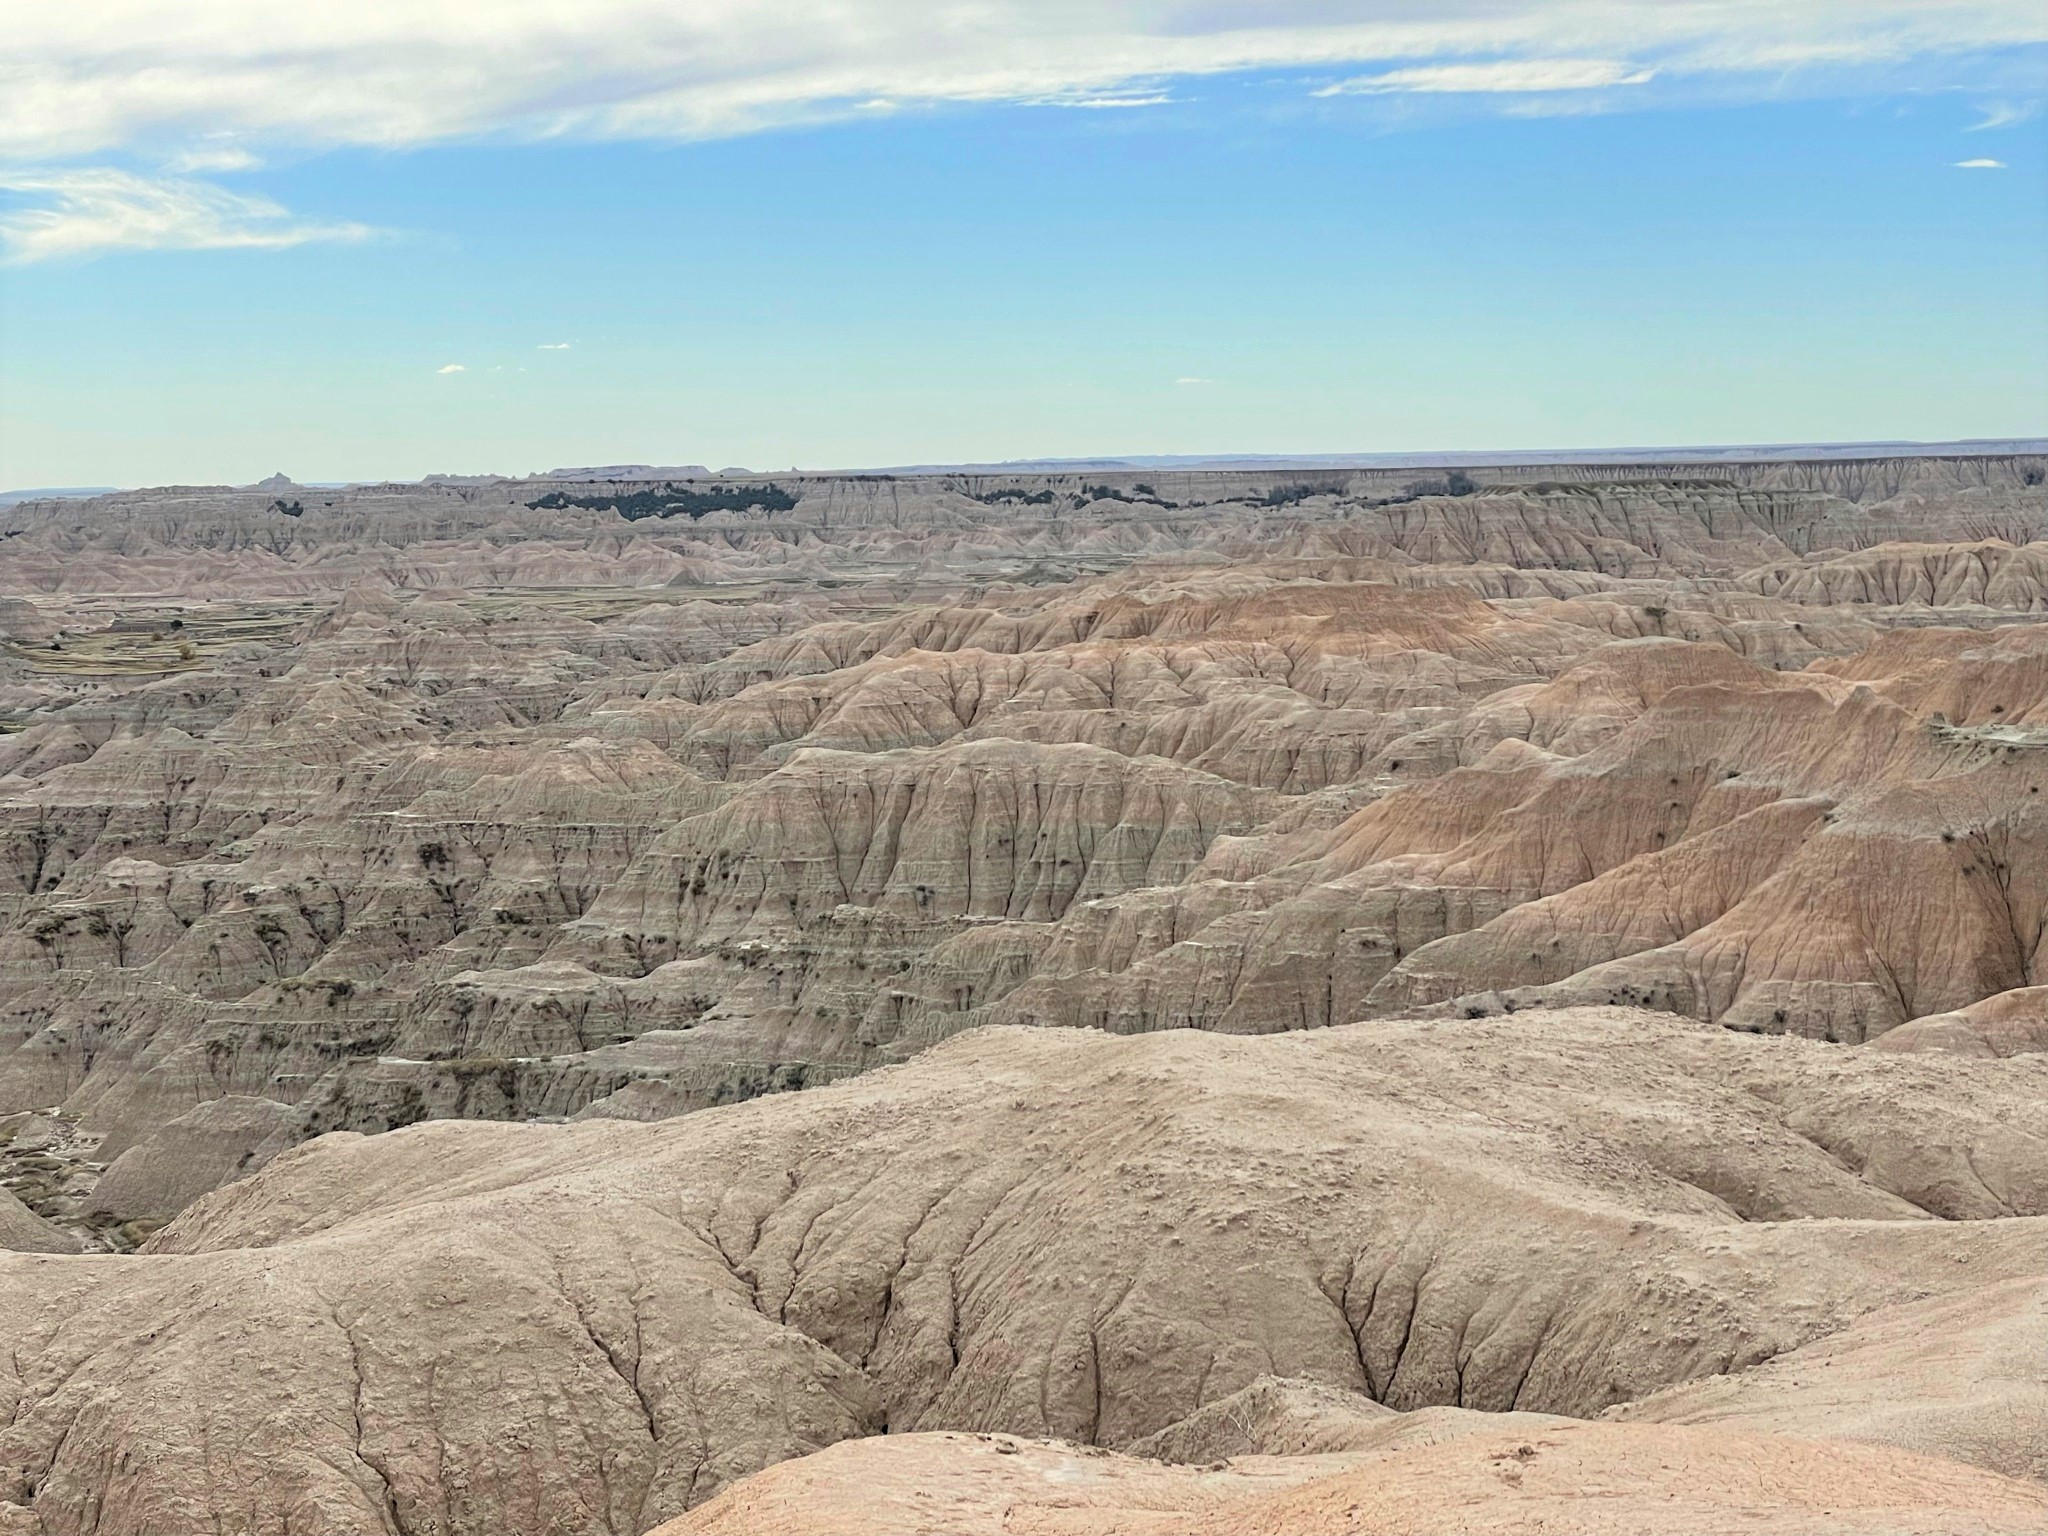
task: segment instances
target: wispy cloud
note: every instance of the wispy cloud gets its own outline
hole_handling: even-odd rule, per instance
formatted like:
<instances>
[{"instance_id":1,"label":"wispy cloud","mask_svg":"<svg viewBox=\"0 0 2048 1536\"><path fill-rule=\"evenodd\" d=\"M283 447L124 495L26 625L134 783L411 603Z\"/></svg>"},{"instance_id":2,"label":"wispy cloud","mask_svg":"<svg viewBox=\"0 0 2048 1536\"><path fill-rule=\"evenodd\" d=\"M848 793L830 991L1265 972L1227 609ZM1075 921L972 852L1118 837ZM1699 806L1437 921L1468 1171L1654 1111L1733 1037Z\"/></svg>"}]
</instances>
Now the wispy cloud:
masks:
<instances>
[{"instance_id":1,"label":"wispy cloud","mask_svg":"<svg viewBox=\"0 0 2048 1536\"><path fill-rule=\"evenodd\" d=\"M1184 376L1174 379L1175 386L1206 386L1215 384L1217 381L1211 378L1192 376Z\"/></svg>"},{"instance_id":2,"label":"wispy cloud","mask_svg":"<svg viewBox=\"0 0 2048 1536\"><path fill-rule=\"evenodd\" d=\"M2041 105L2037 100L2016 103L2008 102L1990 103L1978 108L1984 115L1980 121L1970 126L1970 131L1996 130L2015 126L2030 120L2039 113Z\"/></svg>"},{"instance_id":3,"label":"wispy cloud","mask_svg":"<svg viewBox=\"0 0 2048 1536\"><path fill-rule=\"evenodd\" d=\"M278 249L315 241L360 240L375 232L363 224L306 222L269 199L237 194L205 182L179 178L152 179L108 167L42 171L0 169L0 190L28 202L0 213L0 239L10 263L17 264L125 250L202 249Z\"/></svg>"},{"instance_id":4,"label":"wispy cloud","mask_svg":"<svg viewBox=\"0 0 2048 1536\"><path fill-rule=\"evenodd\" d=\"M1992 158L1972 158L1953 163L1956 168L1979 170L2001 170L2007 168L2006 163Z\"/></svg>"},{"instance_id":5,"label":"wispy cloud","mask_svg":"<svg viewBox=\"0 0 2048 1536\"><path fill-rule=\"evenodd\" d=\"M1141 94L1118 94L1058 95L1033 98L1023 101L1020 105L1086 109L1130 109L1173 104L1175 98L1170 93L1161 91Z\"/></svg>"},{"instance_id":6,"label":"wispy cloud","mask_svg":"<svg viewBox=\"0 0 2048 1536\"><path fill-rule=\"evenodd\" d=\"M568 342L563 343L539 344L537 350L570 350L573 344Z\"/></svg>"},{"instance_id":7,"label":"wispy cloud","mask_svg":"<svg viewBox=\"0 0 2048 1536\"><path fill-rule=\"evenodd\" d=\"M165 163L166 169L178 174L203 173L231 173L258 169L264 164L260 157L243 148L231 145L209 146L201 145L182 150L172 155Z\"/></svg>"},{"instance_id":8,"label":"wispy cloud","mask_svg":"<svg viewBox=\"0 0 2048 1536\"><path fill-rule=\"evenodd\" d=\"M467 371L466 366L458 363L451 363L442 366L436 370L437 374L446 375L460 373Z\"/></svg>"},{"instance_id":9,"label":"wispy cloud","mask_svg":"<svg viewBox=\"0 0 2048 1536\"><path fill-rule=\"evenodd\" d=\"M0 157L44 161L220 138L249 148L412 145L473 135L699 138L931 104L1044 101L1076 106L1155 105L1177 80L1251 70L1374 71L1346 90L1511 93L1616 87L1646 69L1665 77L1754 75L1759 93L1783 91L1788 71L1985 55L1986 51L2048 41L2048 15L2036 0L1690 0L1261 0L1257 6L1208 0L730 0L497 0L382 0L281 6L274 0L188 0L172 7L125 0L0 7Z\"/></svg>"},{"instance_id":10,"label":"wispy cloud","mask_svg":"<svg viewBox=\"0 0 2048 1536\"><path fill-rule=\"evenodd\" d=\"M1323 98L1342 95L1400 93L1483 94L1576 91L1643 84L1653 79L1657 71L1623 62L1598 59L1535 59L1413 67L1345 80L1318 89L1311 94Z\"/></svg>"}]
</instances>

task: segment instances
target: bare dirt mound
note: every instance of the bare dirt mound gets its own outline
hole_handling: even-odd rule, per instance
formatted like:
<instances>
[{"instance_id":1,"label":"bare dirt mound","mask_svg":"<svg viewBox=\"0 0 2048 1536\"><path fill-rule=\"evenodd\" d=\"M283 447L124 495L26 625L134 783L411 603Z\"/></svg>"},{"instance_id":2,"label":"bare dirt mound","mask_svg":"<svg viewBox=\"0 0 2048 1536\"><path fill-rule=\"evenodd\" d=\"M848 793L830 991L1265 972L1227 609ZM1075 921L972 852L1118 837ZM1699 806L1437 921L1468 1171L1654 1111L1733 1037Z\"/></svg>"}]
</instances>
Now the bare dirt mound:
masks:
<instances>
[{"instance_id":1,"label":"bare dirt mound","mask_svg":"<svg viewBox=\"0 0 2048 1536\"><path fill-rule=\"evenodd\" d=\"M375 1138L329 1136L200 1201L133 1258L0 1259L0 1393L16 1404L0 1439L0 1471L49 1531L157 1532L231 1499L255 1530L645 1529L756 1470L847 1437L955 1428L1131 1447L1274 1375L1412 1410L1443 1406L1582 1416L1810 1346L1887 1307L2029 1281L2048 1267L2047 1061L1847 1055L1817 1042L1742 1036L1655 1014L1595 1010L1491 1020L1380 1024L1246 1041L1182 1031L1123 1040L1044 1029L981 1032L849 1084L656 1123L544 1127L442 1122ZM1854 1427L1880 1441L1922 1436L1921 1399L1874 1368L1865 1397L1895 1404ZM2019 1454L1986 1414L1966 1454L2003 1466Z\"/></svg>"},{"instance_id":2,"label":"bare dirt mound","mask_svg":"<svg viewBox=\"0 0 2048 1536\"><path fill-rule=\"evenodd\" d=\"M1399 1412L1362 1395L1310 1381L1262 1377L1241 1390L1205 1404L1180 1421L1131 1444L1131 1454L1179 1464L1206 1464L1246 1455L1296 1457L1427 1445L1472 1434L1528 1431L1575 1422L1558 1416L1518 1412L1482 1412L1446 1406Z\"/></svg>"},{"instance_id":3,"label":"bare dirt mound","mask_svg":"<svg viewBox=\"0 0 2048 1536\"><path fill-rule=\"evenodd\" d=\"M78 1251L81 1245L77 1237L39 1216L10 1191L0 1188L0 1250L27 1253L70 1253Z\"/></svg>"},{"instance_id":4,"label":"bare dirt mound","mask_svg":"<svg viewBox=\"0 0 2048 1536\"><path fill-rule=\"evenodd\" d=\"M1382 1456L1256 1457L1199 1470L1004 1437L927 1434L852 1442L760 1474L690 1515L660 1528L659 1536L831 1536L851 1530L888 1536L1289 1536L1723 1536L1732 1530L1795 1536L1981 1536L2038 1531L2048 1519L2048 1491L1927 1457L1761 1433L1573 1425L1496 1432Z\"/></svg>"},{"instance_id":5,"label":"bare dirt mound","mask_svg":"<svg viewBox=\"0 0 2048 1536\"><path fill-rule=\"evenodd\" d=\"M2048 1276L2037 1275L1970 1289L1958 1295L1880 1307L1843 1330L1744 1373L1685 1385L1613 1411L1631 1421L1685 1424L1737 1424L1794 1434L1825 1434L1894 1445L1975 1463L2017 1477L2048 1481L2048 1384L2037 1362L2048 1328Z\"/></svg>"},{"instance_id":6,"label":"bare dirt mound","mask_svg":"<svg viewBox=\"0 0 2048 1536\"><path fill-rule=\"evenodd\" d=\"M2025 987L1995 994L1954 1012L1921 1016L1891 1031L1874 1043L1880 1051L1943 1051L1967 1056L1997 1057L2048 1052L2048 987Z\"/></svg>"}]
</instances>

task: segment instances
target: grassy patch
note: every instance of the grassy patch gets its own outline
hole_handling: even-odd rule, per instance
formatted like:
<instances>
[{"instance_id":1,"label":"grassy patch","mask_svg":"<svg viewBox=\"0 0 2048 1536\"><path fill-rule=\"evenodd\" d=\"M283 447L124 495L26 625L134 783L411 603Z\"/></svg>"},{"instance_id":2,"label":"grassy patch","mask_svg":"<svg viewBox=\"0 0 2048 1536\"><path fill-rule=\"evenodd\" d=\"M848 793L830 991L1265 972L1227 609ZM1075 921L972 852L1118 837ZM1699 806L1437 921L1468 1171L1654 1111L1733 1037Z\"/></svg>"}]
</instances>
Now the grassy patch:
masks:
<instances>
[{"instance_id":1,"label":"grassy patch","mask_svg":"<svg viewBox=\"0 0 2048 1536\"><path fill-rule=\"evenodd\" d=\"M52 641L7 643L6 650L40 674L96 678L159 676L202 667L210 657L243 643L283 644L310 614L328 605L321 603L256 604L187 609L170 607L159 599L114 607L104 629L67 631Z\"/></svg>"}]
</instances>

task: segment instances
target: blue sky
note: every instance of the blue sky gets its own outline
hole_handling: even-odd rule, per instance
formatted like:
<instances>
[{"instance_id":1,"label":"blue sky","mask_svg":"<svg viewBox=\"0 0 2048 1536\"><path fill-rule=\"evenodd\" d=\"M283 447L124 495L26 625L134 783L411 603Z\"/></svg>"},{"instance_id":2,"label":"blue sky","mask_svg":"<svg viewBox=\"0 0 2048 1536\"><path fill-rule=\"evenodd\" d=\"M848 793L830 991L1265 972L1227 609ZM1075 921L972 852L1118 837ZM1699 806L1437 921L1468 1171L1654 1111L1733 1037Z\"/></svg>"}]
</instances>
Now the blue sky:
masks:
<instances>
[{"instance_id":1,"label":"blue sky","mask_svg":"<svg viewBox=\"0 0 2048 1536\"><path fill-rule=\"evenodd\" d=\"M2020 435L2048 430L2048 200L2039 42L1994 3L1982 37L1922 32L1868 46L1823 3L1799 37L1740 32L1637 41L1624 5L1612 35L1501 46L1497 37L1330 43L1327 24L1400 7L1301 3L1280 66L1172 68L1204 7L1098 75L990 77L1006 50L934 60L821 46L821 59L722 59L714 90L670 60L649 76L597 58L563 77L549 52L520 90L454 81L449 121L421 121L401 78L382 117L306 83L324 60L343 86L366 78L362 37L301 39L282 86L276 57L225 66L188 38L163 45L208 85L165 107L108 65L96 126L60 101L44 123L0 120L0 232L0 486L406 477L625 461L808 468L1109 453L1337 452ZM91 39L42 43L75 76ZM1474 2L1487 18L1574 8ZM1807 50L1760 69L1765 48Z\"/></svg>"}]
</instances>

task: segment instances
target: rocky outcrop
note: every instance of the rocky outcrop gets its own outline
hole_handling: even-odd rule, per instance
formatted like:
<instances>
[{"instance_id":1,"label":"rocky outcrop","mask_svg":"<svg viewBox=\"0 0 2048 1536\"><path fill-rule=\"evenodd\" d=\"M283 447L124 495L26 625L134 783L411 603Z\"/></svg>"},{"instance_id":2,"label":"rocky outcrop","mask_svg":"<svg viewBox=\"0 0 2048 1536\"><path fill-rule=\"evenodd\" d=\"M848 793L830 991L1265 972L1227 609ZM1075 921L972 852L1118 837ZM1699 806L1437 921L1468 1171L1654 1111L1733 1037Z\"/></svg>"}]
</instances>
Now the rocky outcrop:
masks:
<instances>
[{"instance_id":1,"label":"rocky outcrop","mask_svg":"<svg viewBox=\"0 0 2048 1536\"><path fill-rule=\"evenodd\" d=\"M21 1253L61 1254L78 1252L82 1246L78 1237L38 1215L24 1204L12 1191L0 1189L0 1250Z\"/></svg>"},{"instance_id":2,"label":"rocky outcrop","mask_svg":"<svg viewBox=\"0 0 2048 1536\"><path fill-rule=\"evenodd\" d=\"M1744 576L1744 584L1757 592L1806 604L1845 604L1916 605L1945 608L1971 606L2026 613L2048 609L2048 548L1994 540L1974 544L1936 545L1921 543L1882 544L1845 557L1834 553L1754 570Z\"/></svg>"},{"instance_id":3,"label":"rocky outcrop","mask_svg":"<svg viewBox=\"0 0 2048 1536\"><path fill-rule=\"evenodd\" d=\"M230 1096L207 1101L124 1151L108 1167L86 1204L86 1215L116 1222L166 1223L194 1201L217 1188L260 1170L270 1159L299 1140L297 1118L289 1107L270 1098Z\"/></svg>"},{"instance_id":4,"label":"rocky outcrop","mask_svg":"<svg viewBox=\"0 0 2048 1536\"><path fill-rule=\"evenodd\" d=\"M136 1257L0 1258L0 1388L16 1406L0 1441L0 1483L49 1530L159 1531L233 1493L253 1530L401 1528L646 1530L763 1467L854 1436L952 1429L1127 1448L1208 1433L1201 1415L1275 1375L1406 1411L1441 1407L1581 1416L1747 1368L1920 1307L2039 1282L2048 1187L2039 1062L1848 1054L1818 1042L1750 1037L1653 1014L1598 1012L1353 1027L1250 1041L1180 1031L1128 1040L1046 1029L983 1032L837 1086L644 1125L601 1120L556 1127L439 1122L376 1137L325 1136L191 1206ZM1957 1388L1876 1372L1840 1411L1844 1431L1893 1445L1951 1421ZM2009 1467L2040 1443L2031 1420L1983 1413L1951 1453ZM2038 1393L2038 1347L1987 1349L2015 1386ZM1829 1411L1808 1404L1800 1433L1831 1433ZM2004 1310L2015 1339L2038 1325Z\"/></svg>"},{"instance_id":5,"label":"rocky outcrop","mask_svg":"<svg viewBox=\"0 0 2048 1536\"><path fill-rule=\"evenodd\" d=\"M722 806L665 832L571 931L571 943L599 933L643 971L681 946L814 926L840 907L853 906L932 925L1005 918L1054 921L1079 900L1185 879L1218 836L1251 831L1271 810L1264 797L1221 779L1157 759L1135 758L1097 748L980 741L945 750L866 754L807 751Z\"/></svg>"},{"instance_id":6,"label":"rocky outcrop","mask_svg":"<svg viewBox=\"0 0 2048 1536\"><path fill-rule=\"evenodd\" d=\"M1923 1015L1893 1029L1874 1042L1874 1048L1883 1051L1938 1051L1978 1057L1999 1057L2048 1052L2048 987L2022 987L1992 995L1953 1012Z\"/></svg>"},{"instance_id":7,"label":"rocky outcrop","mask_svg":"<svg viewBox=\"0 0 2048 1536\"><path fill-rule=\"evenodd\" d=\"M1988 454L1970 458L1698 467L1557 465L1484 470L1475 495L1436 495L1410 471L1349 471L1326 475L1226 472L1141 476L1020 476L806 477L746 482L633 481L355 486L340 490L171 487L78 500L26 501L0 510L0 585L15 593L332 593L369 582L412 589L601 586L786 578L802 582L852 569L895 579L920 561L1075 576L1090 562L1253 547L1293 554L1341 554L1632 574L1734 570L1825 548L1858 549L1888 541L2033 540L2048 527L2040 458Z\"/></svg>"}]
</instances>

